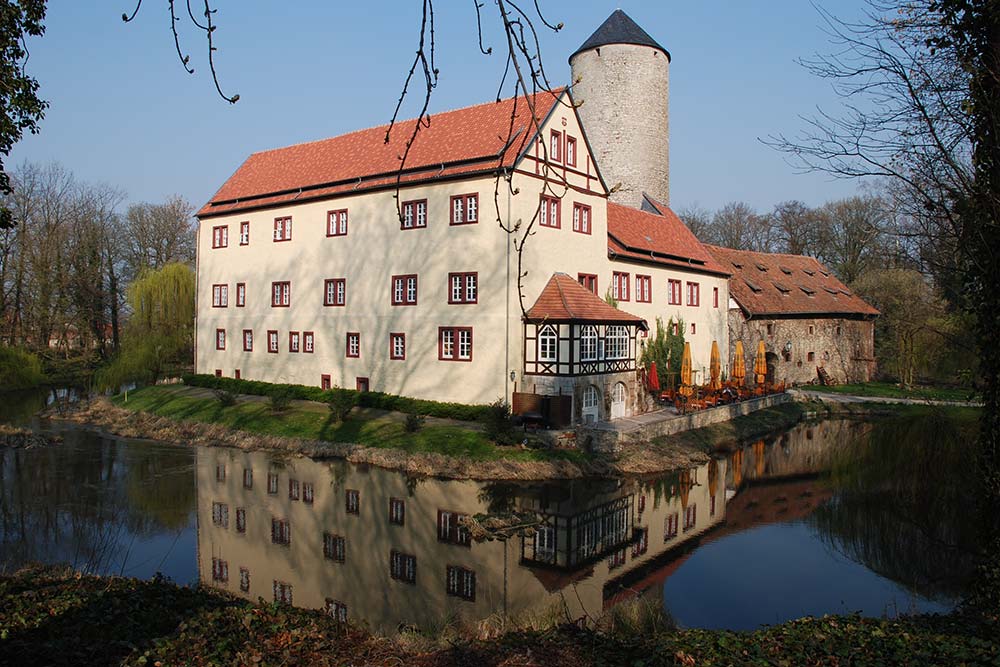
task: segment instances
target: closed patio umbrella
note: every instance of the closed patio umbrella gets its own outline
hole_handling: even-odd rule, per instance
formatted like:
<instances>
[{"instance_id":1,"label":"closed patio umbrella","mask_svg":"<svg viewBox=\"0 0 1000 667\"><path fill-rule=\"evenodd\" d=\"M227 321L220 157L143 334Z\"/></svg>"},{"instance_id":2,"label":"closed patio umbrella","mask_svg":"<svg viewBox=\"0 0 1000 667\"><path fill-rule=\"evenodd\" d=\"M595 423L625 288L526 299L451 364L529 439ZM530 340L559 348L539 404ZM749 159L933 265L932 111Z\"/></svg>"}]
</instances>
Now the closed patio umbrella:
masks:
<instances>
[{"instance_id":1,"label":"closed patio umbrella","mask_svg":"<svg viewBox=\"0 0 1000 667\"><path fill-rule=\"evenodd\" d=\"M686 396L690 396L693 392L692 387L692 369L691 350L689 342L685 342L683 352L681 368L681 384L680 393Z\"/></svg>"},{"instance_id":2,"label":"closed patio umbrella","mask_svg":"<svg viewBox=\"0 0 1000 667\"><path fill-rule=\"evenodd\" d=\"M746 375L746 365L742 341L737 341L735 347L734 359L731 374L731 376L737 385L743 385Z\"/></svg>"},{"instance_id":3,"label":"closed patio umbrella","mask_svg":"<svg viewBox=\"0 0 1000 667\"><path fill-rule=\"evenodd\" d=\"M764 341L760 340L758 346L754 366L754 373L757 375L756 380L757 384L765 384L767 372L766 355L766 349Z\"/></svg>"},{"instance_id":4,"label":"closed patio umbrella","mask_svg":"<svg viewBox=\"0 0 1000 667\"><path fill-rule=\"evenodd\" d=\"M720 355L717 341L713 340L711 349L710 366L710 382L709 386L712 391L717 390L721 388L721 368Z\"/></svg>"},{"instance_id":5,"label":"closed patio umbrella","mask_svg":"<svg viewBox=\"0 0 1000 667\"><path fill-rule=\"evenodd\" d=\"M661 388L657 370L656 363L652 361L647 377L648 388L650 392L659 392Z\"/></svg>"}]
</instances>

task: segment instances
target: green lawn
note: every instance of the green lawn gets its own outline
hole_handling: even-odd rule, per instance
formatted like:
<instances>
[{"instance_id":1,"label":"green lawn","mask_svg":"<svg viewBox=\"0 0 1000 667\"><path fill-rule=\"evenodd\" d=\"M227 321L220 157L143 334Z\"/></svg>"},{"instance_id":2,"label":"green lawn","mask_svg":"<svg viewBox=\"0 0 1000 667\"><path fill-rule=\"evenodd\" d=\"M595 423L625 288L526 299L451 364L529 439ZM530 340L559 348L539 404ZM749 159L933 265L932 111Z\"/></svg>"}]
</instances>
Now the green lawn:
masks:
<instances>
[{"instance_id":1,"label":"green lawn","mask_svg":"<svg viewBox=\"0 0 1000 667\"><path fill-rule=\"evenodd\" d=\"M806 389L816 391L860 396L873 397L959 401L979 400L979 396L972 389L935 387L917 387L907 390L901 388L896 384L872 382L868 383L850 384L830 386L811 386Z\"/></svg>"},{"instance_id":2,"label":"green lawn","mask_svg":"<svg viewBox=\"0 0 1000 667\"><path fill-rule=\"evenodd\" d=\"M430 420L414 434L405 432L403 415L368 409L356 408L346 422L337 424L325 404L307 401L294 401L289 409L279 413L272 412L268 400L241 400L235 405L224 408L218 400L202 391L180 386L153 386L130 392L126 404L122 395L116 396L111 400L118 406L174 419L221 425L253 433L356 444L373 447L400 449L409 453L438 453L474 460L496 460L501 459L531 461L563 459L582 460L586 455L576 451L500 447L494 444L476 424L453 421Z\"/></svg>"}]
</instances>

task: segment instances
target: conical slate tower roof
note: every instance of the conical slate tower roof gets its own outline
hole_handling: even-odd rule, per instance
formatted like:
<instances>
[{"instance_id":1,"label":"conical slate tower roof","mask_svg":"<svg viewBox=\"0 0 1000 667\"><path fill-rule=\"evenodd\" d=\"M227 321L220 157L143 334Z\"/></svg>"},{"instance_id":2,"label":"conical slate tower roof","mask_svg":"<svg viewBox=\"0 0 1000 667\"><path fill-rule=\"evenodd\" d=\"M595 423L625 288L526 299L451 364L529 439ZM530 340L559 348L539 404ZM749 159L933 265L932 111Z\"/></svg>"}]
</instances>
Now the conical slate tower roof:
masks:
<instances>
[{"instance_id":1,"label":"conical slate tower roof","mask_svg":"<svg viewBox=\"0 0 1000 667\"><path fill-rule=\"evenodd\" d=\"M594 33L570 56L570 61L578 53L611 44L629 44L649 46L662 51L670 59L670 53L636 23L621 9L616 9Z\"/></svg>"}]
</instances>

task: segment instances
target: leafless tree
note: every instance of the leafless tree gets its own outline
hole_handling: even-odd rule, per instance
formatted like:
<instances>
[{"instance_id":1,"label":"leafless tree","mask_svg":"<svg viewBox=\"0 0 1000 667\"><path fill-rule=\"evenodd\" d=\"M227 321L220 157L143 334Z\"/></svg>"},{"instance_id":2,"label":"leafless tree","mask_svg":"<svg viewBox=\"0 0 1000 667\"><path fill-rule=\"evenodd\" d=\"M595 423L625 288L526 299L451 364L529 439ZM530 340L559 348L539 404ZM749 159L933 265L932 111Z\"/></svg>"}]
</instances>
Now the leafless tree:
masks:
<instances>
[{"instance_id":1,"label":"leafless tree","mask_svg":"<svg viewBox=\"0 0 1000 667\"><path fill-rule=\"evenodd\" d=\"M693 205L681 208L677 212L678 216L698 239L704 243L719 243L714 234L714 229L712 226L712 212L697 205Z\"/></svg>"},{"instance_id":2,"label":"leafless tree","mask_svg":"<svg viewBox=\"0 0 1000 667\"><path fill-rule=\"evenodd\" d=\"M195 256L195 232L193 224L193 205L176 194L162 204L142 203L130 205L125 216L124 242L128 259L129 278L134 278L145 269L157 269L171 262L179 262L193 265Z\"/></svg>"},{"instance_id":3,"label":"leafless tree","mask_svg":"<svg viewBox=\"0 0 1000 667\"><path fill-rule=\"evenodd\" d=\"M763 252L772 251L774 244L774 240L770 221L767 216L758 214L754 209L744 202L729 202L713 215L712 224L714 237L719 245L730 248Z\"/></svg>"}]
</instances>

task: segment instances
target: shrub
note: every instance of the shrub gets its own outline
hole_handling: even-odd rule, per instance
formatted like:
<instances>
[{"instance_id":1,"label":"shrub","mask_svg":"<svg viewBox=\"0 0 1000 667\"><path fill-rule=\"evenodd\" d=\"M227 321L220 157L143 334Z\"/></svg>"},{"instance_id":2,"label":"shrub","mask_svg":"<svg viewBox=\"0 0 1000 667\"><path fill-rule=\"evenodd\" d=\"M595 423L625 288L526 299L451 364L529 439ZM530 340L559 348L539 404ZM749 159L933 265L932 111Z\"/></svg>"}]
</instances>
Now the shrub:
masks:
<instances>
[{"instance_id":1,"label":"shrub","mask_svg":"<svg viewBox=\"0 0 1000 667\"><path fill-rule=\"evenodd\" d=\"M216 389L212 391L222 407L229 407L235 405L237 400L237 395L231 391L224 389Z\"/></svg>"},{"instance_id":2,"label":"shrub","mask_svg":"<svg viewBox=\"0 0 1000 667\"><path fill-rule=\"evenodd\" d=\"M334 417L340 422L345 422L352 409L357 405L358 399L358 393L345 390L331 390L328 392L327 403L329 408Z\"/></svg>"},{"instance_id":3,"label":"shrub","mask_svg":"<svg viewBox=\"0 0 1000 667\"><path fill-rule=\"evenodd\" d=\"M483 420L487 436L498 445L510 445L517 442L514 424L511 417L510 404L499 398L488 406Z\"/></svg>"},{"instance_id":4,"label":"shrub","mask_svg":"<svg viewBox=\"0 0 1000 667\"><path fill-rule=\"evenodd\" d=\"M45 380L40 359L36 356L22 349L0 346L0 390L13 390L30 388L42 384Z\"/></svg>"},{"instance_id":5,"label":"shrub","mask_svg":"<svg viewBox=\"0 0 1000 667\"><path fill-rule=\"evenodd\" d=\"M408 433L415 433L422 427L426 418L423 416L412 412L407 414L404 426L405 431Z\"/></svg>"},{"instance_id":6,"label":"shrub","mask_svg":"<svg viewBox=\"0 0 1000 667\"><path fill-rule=\"evenodd\" d=\"M230 378L204 374L191 374L183 376L185 385L214 389L223 388L238 394L270 396L276 388L282 388L290 393L292 399L309 400L328 403L331 392L351 394L356 397L356 406L390 411L418 413L424 415L466 421L485 421L491 408L483 405L469 405L416 399L378 392L361 392L345 389L326 390L313 386L269 383L258 381Z\"/></svg>"},{"instance_id":7,"label":"shrub","mask_svg":"<svg viewBox=\"0 0 1000 667\"><path fill-rule=\"evenodd\" d=\"M273 412L281 412L288 409L294 397L294 392L290 390L286 387L281 385L276 385L274 389L269 393L270 405Z\"/></svg>"}]
</instances>

